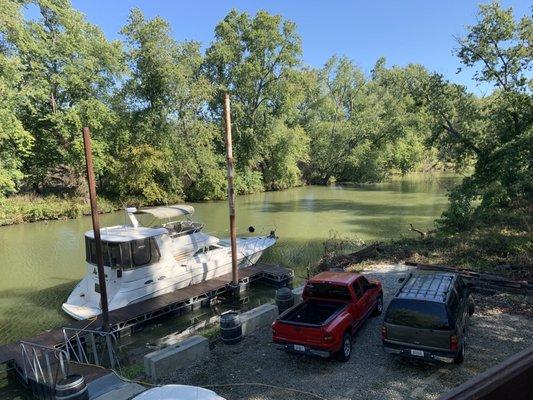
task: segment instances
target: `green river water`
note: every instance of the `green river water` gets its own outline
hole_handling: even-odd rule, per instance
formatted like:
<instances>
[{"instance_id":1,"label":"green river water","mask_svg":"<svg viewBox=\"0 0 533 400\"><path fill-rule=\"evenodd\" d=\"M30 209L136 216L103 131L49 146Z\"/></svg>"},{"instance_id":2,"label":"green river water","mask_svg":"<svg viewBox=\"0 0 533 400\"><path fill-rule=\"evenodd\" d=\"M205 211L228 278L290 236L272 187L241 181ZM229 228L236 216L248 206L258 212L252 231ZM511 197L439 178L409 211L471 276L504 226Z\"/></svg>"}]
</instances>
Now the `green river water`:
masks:
<instances>
[{"instance_id":1,"label":"green river water","mask_svg":"<svg viewBox=\"0 0 533 400\"><path fill-rule=\"evenodd\" d=\"M274 228L280 239L274 248L265 255L264 259L287 264L296 269L296 276L303 276L307 264L319 258L323 248L322 242L333 232L342 235L356 236L364 240L395 238L410 234L407 224L412 223L419 227L430 227L446 206L446 190L458 181L458 177L443 175L415 175L381 184L349 186L309 186L278 192L270 192L238 197L236 204L238 233L247 235L247 227L253 225L258 233L267 233ZM76 220L24 224L0 228L0 258L1 262L0 297L0 344L33 335L38 332L70 321L59 308L85 270L83 233L91 228L90 217ZM228 235L228 210L226 202L195 203L195 219L205 223L205 231L223 237ZM101 216L101 226L124 223L124 212ZM261 301L264 291L251 295L252 300ZM171 325L164 332L173 331Z\"/></svg>"}]
</instances>

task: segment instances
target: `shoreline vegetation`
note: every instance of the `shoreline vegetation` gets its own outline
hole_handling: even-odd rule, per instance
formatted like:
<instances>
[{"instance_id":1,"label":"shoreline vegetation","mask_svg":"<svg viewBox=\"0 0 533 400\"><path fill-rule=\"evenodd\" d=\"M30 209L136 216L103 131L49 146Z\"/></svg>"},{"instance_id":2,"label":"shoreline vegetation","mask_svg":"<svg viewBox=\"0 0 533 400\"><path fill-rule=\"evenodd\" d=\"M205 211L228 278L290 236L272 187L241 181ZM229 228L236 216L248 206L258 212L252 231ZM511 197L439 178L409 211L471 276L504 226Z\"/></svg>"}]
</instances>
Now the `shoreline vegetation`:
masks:
<instances>
[{"instance_id":1,"label":"shoreline vegetation","mask_svg":"<svg viewBox=\"0 0 533 400\"><path fill-rule=\"evenodd\" d=\"M82 197L72 197L64 198L56 196L17 195L6 198L0 200L0 227L14 225L23 223L44 222L52 220L58 220L75 219L84 216L90 215L90 205L86 199ZM98 208L100 213L108 213L117 211L121 208L119 204L108 200L104 198L98 198Z\"/></svg>"},{"instance_id":2,"label":"shoreline vegetation","mask_svg":"<svg viewBox=\"0 0 533 400\"><path fill-rule=\"evenodd\" d=\"M24 223L43 222L53 220L63 220L74 219L90 215L90 205L87 198L82 196L72 196L62 197L54 195L41 196L34 194L18 194L4 198L0 198L0 227ZM127 206L144 207L162 205L157 202L149 202L145 199L133 198L126 201L114 201L100 195L97 200L99 213L104 214L122 210ZM447 172L437 171L414 172L405 175L397 174L391 175L390 179L377 183L392 182L412 176L417 177L421 176L430 180L436 176L447 176ZM343 186L350 186L367 185L376 183L338 182L333 184ZM258 190L254 192L239 193L242 195L262 192L266 190ZM184 202L183 199L177 198L173 202L178 203ZM457 176L451 172L450 177ZM279 189L278 191L288 189Z\"/></svg>"},{"instance_id":3,"label":"shoreline vegetation","mask_svg":"<svg viewBox=\"0 0 533 400\"><path fill-rule=\"evenodd\" d=\"M477 223L466 230L453 234L442 229L434 229L424 235L413 237L404 236L399 238L382 241L369 251L353 259L349 259L350 254L361 250L362 242L355 238L334 235L324 243L324 254L318 262L311 266L311 270L316 271L338 266L339 257L345 262L344 269L354 271L363 269L368 265L379 263L396 263L410 261L425 264L456 266L482 273L490 273L517 280L533 281L533 235L530 228L533 221L533 209L529 209L529 214L505 214L493 220ZM406 226L406 232L410 229Z\"/></svg>"}]
</instances>

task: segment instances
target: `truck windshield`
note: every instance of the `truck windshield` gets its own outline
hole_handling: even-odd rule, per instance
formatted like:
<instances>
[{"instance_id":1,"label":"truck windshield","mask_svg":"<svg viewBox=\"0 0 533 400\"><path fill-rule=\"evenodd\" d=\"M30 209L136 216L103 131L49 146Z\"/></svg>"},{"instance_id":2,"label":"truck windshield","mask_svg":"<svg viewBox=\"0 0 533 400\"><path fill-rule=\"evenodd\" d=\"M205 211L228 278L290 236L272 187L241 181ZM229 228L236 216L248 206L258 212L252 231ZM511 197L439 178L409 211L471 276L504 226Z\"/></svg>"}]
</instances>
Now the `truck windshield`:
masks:
<instances>
[{"instance_id":1,"label":"truck windshield","mask_svg":"<svg viewBox=\"0 0 533 400\"><path fill-rule=\"evenodd\" d=\"M351 298L349 290L347 286L334 285L326 283L308 283L305 288L304 295L308 297L316 297L328 299L341 300L350 300Z\"/></svg>"},{"instance_id":2,"label":"truck windshield","mask_svg":"<svg viewBox=\"0 0 533 400\"><path fill-rule=\"evenodd\" d=\"M393 299L390 304L386 314L385 321L392 324L412 327L416 328L442 330L450 329L450 326L445 304L436 302L405 299Z\"/></svg>"}]
</instances>

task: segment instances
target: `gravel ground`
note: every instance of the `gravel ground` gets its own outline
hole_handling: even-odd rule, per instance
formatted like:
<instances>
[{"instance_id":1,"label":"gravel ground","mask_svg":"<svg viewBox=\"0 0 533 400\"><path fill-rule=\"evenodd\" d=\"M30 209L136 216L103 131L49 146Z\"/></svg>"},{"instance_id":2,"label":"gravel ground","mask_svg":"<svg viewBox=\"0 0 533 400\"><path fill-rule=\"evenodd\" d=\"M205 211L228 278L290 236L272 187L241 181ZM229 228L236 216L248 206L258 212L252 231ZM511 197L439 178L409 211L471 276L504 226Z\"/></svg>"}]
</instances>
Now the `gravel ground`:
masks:
<instances>
[{"instance_id":1,"label":"gravel ground","mask_svg":"<svg viewBox=\"0 0 533 400\"><path fill-rule=\"evenodd\" d=\"M476 312L470 320L465 361L462 365L436 365L396 358L385 353L381 348L380 333L382 317L370 318L356 336L351 359L346 363L301 356L278 351L272 343L270 329L265 329L245 338L239 345L229 346L217 343L212 351L210 360L203 364L175 372L165 383L176 383L202 386L253 383L259 383L300 390L318 395L318 398L335 400L358 399L433 399L532 343L533 320L530 315L509 315L478 296L476 300L478 305ZM229 400L313 399L312 395L262 386L243 385L211 387L218 393ZM381 280L385 291L385 307L399 286L398 279L409 269L403 266L379 265L365 272L367 276Z\"/></svg>"}]
</instances>

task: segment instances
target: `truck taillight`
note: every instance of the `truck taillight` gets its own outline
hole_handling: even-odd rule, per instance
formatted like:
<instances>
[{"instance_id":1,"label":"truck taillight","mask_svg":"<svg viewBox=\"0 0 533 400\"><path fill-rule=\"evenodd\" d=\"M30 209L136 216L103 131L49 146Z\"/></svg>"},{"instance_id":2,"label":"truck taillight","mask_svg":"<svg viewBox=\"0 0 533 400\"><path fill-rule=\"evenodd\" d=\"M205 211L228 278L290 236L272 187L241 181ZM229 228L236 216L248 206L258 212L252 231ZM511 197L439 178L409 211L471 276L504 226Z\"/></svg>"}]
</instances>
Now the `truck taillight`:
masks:
<instances>
[{"instance_id":1,"label":"truck taillight","mask_svg":"<svg viewBox=\"0 0 533 400\"><path fill-rule=\"evenodd\" d=\"M324 341L332 341L333 339L333 334L329 332L326 332L324 335Z\"/></svg>"},{"instance_id":2,"label":"truck taillight","mask_svg":"<svg viewBox=\"0 0 533 400\"><path fill-rule=\"evenodd\" d=\"M384 325L382 325L381 332L381 336L382 340L383 340L387 339L387 327Z\"/></svg>"},{"instance_id":3,"label":"truck taillight","mask_svg":"<svg viewBox=\"0 0 533 400\"><path fill-rule=\"evenodd\" d=\"M455 335L451 335L450 338L450 347L451 351L457 351L458 347L458 337Z\"/></svg>"}]
</instances>

